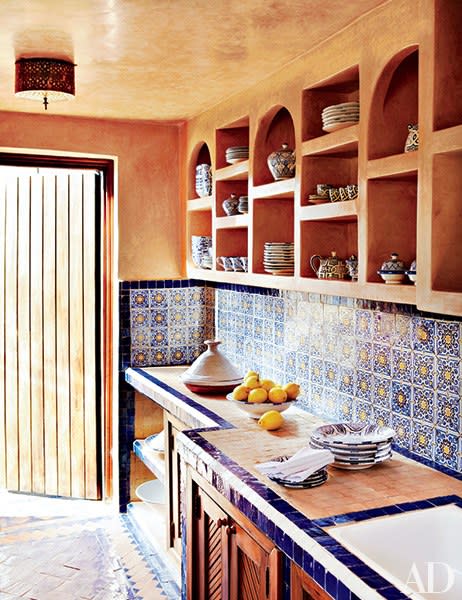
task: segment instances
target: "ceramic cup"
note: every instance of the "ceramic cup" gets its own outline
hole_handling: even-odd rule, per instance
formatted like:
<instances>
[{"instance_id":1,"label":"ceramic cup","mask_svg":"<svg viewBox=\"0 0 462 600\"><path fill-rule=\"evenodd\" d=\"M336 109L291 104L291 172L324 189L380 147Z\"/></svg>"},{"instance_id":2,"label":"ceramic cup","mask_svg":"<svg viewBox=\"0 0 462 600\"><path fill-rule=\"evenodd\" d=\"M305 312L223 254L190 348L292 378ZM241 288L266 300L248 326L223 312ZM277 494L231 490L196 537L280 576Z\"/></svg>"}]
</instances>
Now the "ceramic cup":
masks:
<instances>
[{"instance_id":1,"label":"ceramic cup","mask_svg":"<svg viewBox=\"0 0 462 600\"><path fill-rule=\"evenodd\" d=\"M242 268L246 273L248 270L248 257L244 256L246 257L239 257L242 267Z\"/></svg>"},{"instance_id":2,"label":"ceramic cup","mask_svg":"<svg viewBox=\"0 0 462 600\"><path fill-rule=\"evenodd\" d=\"M332 203L333 202L337 202L341 200L340 195L339 189L337 188L330 188L329 191L329 197Z\"/></svg>"},{"instance_id":3,"label":"ceramic cup","mask_svg":"<svg viewBox=\"0 0 462 600\"><path fill-rule=\"evenodd\" d=\"M316 192L318 196L329 198L329 190L333 187L331 184L325 183L321 183L316 185Z\"/></svg>"},{"instance_id":4,"label":"ceramic cup","mask_svg":"<svg viewBox=\"0 0 462 600\"><path fill-rule=\"evenodd\" d=\"M233 271L234 269L232 259L232 257L220 256L221 257L217 257L217 263L226 271Z\"/></svg>"},{"instance_id":5,"label":"ceramic cup","mask_svg":"<svg viewBox=\"0 0 462 600\"><path fill-rule=\"evenodd\" d=\"M345 201L349 199L348 193L346 187L339 187L338 190L340 198L340 201Z\"/></svg>"},{"instance_id":6,"label":"ceramic cup","mask_svg":"<svg viewBox=\"0 0 462 600\"><path fill-rule=\"evenodd\" d=\"M355 184L350 184L346 186L347 193L350 200L354 200L358 195L358 186Z\"/></svg>"}]
</instances>

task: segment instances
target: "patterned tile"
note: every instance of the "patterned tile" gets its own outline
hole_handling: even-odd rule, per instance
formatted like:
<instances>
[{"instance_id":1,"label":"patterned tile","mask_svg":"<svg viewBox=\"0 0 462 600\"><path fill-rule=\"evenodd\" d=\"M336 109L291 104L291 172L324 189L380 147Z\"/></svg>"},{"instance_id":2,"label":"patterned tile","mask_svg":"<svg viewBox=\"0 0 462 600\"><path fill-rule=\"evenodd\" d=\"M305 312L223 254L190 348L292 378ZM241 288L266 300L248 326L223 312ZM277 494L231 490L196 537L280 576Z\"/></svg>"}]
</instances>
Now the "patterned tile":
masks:
<instances>
[{"instance_id":1,"label":"patterned tile","mask_svg":"<svg viewBox=\"0 0 462 600\"><path fill-rule=\"evenodd\" d=\"M360 422L370 422L374 420L374 408L372 404L368 402L357 400L356 405L356 420Z\"/></svg>"},{"instance_id":2,"label":"patterned tile","mask_svg":"<svg viewBox=\"0 0 462 600\"><path fill-rule=\"evenodd\" d=\"M372 339L373 327L373 316L371 311L365 310L357 310L355 314L355 334L358 338L365 339Z\"/></svg>"},{"instance_id":3,"label":"patterned tile","mask_svg":"<svg viewBox=\"0 0 462 600\"><path fill-rule=\"evenodd\" d=\"M435 391L426 388L413 387L413 417L432 424L435 422Z\"/></svg>"},{"instance_id":4,"label":"patterned tile","mask_svg":"<svg viewBox=\"0 0 462 600\"><path fill-rule=\"evenodd\" d=\"M311 363L311 367L310 369L311 375L310 379L312 383L322 385L323 381L324 373L323 360L316 358L312 358Z\"/></svg>"},{"instance_id":5,"label":"patterned tile","mask_svg":"<svg viewBox=\"0 0 462 600\"><path fill-rule=\"evenodd\" d=\"M363 342L363 341L356 344L356 363L358 368L366 370L371 370L373 360L372 345L370 342Z\"/></svg>"},{"instance_id":6,"label":"patterned tile","mask_svg":"<svg viewBox=\"0 0 462 600\"><path fill-rule=\"evenodd\" d=\"M165 309L155 309L151 311L151 325L153 328L158 327L168 327L170 324L168 311Z\"/></svg>"},{"instance_id":7,"label":"patterned tile","mask_svg":"<svg viewBox=\"0 0 462 600\"><path fill-rule=\"evenodd\" d=\"M375 312L373 318L373 331L374 341L386 343L390 343L394 340L395 336L395 315L391 313L379 312Z\"/></svg>"},{"instance_id":8,"label":"patterned tile","mask_svg":"<svg viewBox=\"0 0 462 600\"><path fill-rule=\"evenodd\" d=\"M359 399L368 400L370 399L370 397L372 386L372 376L370 372L358 370L356 373L357 380L356 385L356 394Z\"/></svg>"},{"instance_id":9,"label":"patterned tile","mask_svg":"<svg viewBox=\"0 0 462 600\"><path fill-rule=\"evenodd\" d=\"M394 345L398 347L411 349L411 330L412 320L409 315L401 314L395 314L395 330Z\"/></svg>"},{"instance_id":10,"label":"patterned tile","mask_svg":"<svg viewBox=\"0 0 462 600\"><path fill-rule=\"evenodd\" d=\"M130 293L130 306L133 308L147 308L149 305L149 290L132 290Z\"/></svg>"},{"instance_id":11,"label":"patterned tile","mask_svg":"<svg viewBox=\"0 0 462 600\"><path fill-rule=\"evenodd\" d=\"M458 461L459 441L460 436L437 429L436 431L435 446L435 459L438 463L453 469L457 468Z\"/></svg>"},{"instance_id":12,"label":"patterned tile","mask_svg":"<svg viewBox=\"0 0 462 600\"><path fill-rule=\"evenodd\" d=\"M439 392L437 393L436 410L436 420L438 427L458 432L460 427L460 405L461 401L459 396L447 395Z\"/></svg>"},{"instance_id":13,"label":"patterned tile","mask_svg":"<svg viewBox=\"0 0 462 600\"><path fill-rule=\"evenodd\" d=\"M141 326L143 327L138 327L134 329L132 336L132 347L140 348L150 346L151 344L151 328L148 326Z\"/></svg>"},{"instance_id":14,"label":"patterned tile","mask_svg":"<svg viewBox=\"0 0 462 600\"><path fill-rule=\"evenodd\" d=\"M188 346L174 346L169 349L167 355L167 359L169 364L175 365L180 364L186 364L188 361Z\"/></svg>"},{"instance_id":15,"label":"patterned tile","mask_svg":"<svg viewBox=\"0 0 462 600\"><path fill-rule=\"evenodd\" d=\"M441 391L448 392L456 394L460 394L460 361L444 357L437 357L437 389Z\"/></svg>"},{"instance_id":16,"label":"patterned tile","mask_svg":"<svg viewBox=\"0 0 462 600\"><path fill-rule=\"evenodd\" d=\"M340 368L339 377L339 391L345 394L354 395L355 391L356 383L356 371L352 367L344 366Z\"/></svg>"},{"instance_id":17,"label":"patterned tile","mask_svg":"<svg viewBox=\"0 0 462 600\"><path fill-rule=\"evenodd\" d=\"M338 389L338 368L336 363L330 361L324 360L324 385L329 388L334 389Z\"/></svg>"},{"instance_id":18,"label":"patterned tile","mask_svg":"<svg viewBox=\"0 0 462 600\"><path fill-rule=\"evenodd\" d=\"M186 289L176 289L169 292L168 297L168 306L176 308L182 308L186 306L187 302L188 290Z\"/></svg>"},{"instance_id":19,"label":"patterned tile","mask_svg":"<svg viewBox=\"0 0 462 600\"><path fill-rule=\"evenodd\" d=\"M412 381L412 353L409 349L393 348L392 351L392 375L394 379L402 381Z\"/></svg>"},{"instance_id":20,"label":"patterned tile","mask_svg":"<svg viewBox=\"0 0 462 600\"><path fill-rule=\"evenodd\" d=\"M346 394L341 393L338 397L338 409L337 418L341 421L351 421L354 419L355 405L355 401L353 396Z\"/></svg>"},{"instance_id":21,"label":"patterned tile","mask_svg":"<svg viewBox=\"0 0 462 600\"><path fill-rule=\"evenodd\" d=\"M411 420L407 417L395 414L392 414L392 426L396 433L395 442L400 446L409 449L411 448Z\"/></svg>"},{"instance_id":22,"label":"patterned tile","mask_svg":"<svg viewBox=\"0 0 462 600\"><path fill-rule=\"evenodd\" d=\"M413 424L412 441L412 445L411 447L412 451L419 455L432 460L435 444L435 430L430 426L414 421Z\"/></svg>"},{"instance_id":23,"label":"patterned tile","mask_svg":"<svg viewBox=\"0 0 462 600\"><path fill-rule=\"evenodd\" d=\"M433 388L434 386L435 372L434 374L435 356L432 354L426 354L418 352L414 352L413 363L413 380L414 384L421 386Z\"/></svg>"},{"instance_id":24,"label":"patterned tile","mask_svg":"<svg viewBox=\"0 0 462 600\"><path fill-rule=\"evenodd\" d=\"M340 306L338 310L339 310L339 332L343 335L350 336L354 335L355 312L353 308L344 306Z\"/></svg>"},{"instance_id":25,"label":"patterned tile","mask_svg":"<svg viewBox=\"0 0 462 600\"><path fill-rule=\"evenodd\" d=\"M389 376L391 375L391 350L389 346L384 344L377 344L373 343L373 366L374 372L384 375Z\"/></svg>"},{"instance_id":26,"label":"patterned tile","mask_svg":"<svg viewBox=\"0 0 462 600\"><path fill-rule=\"evenodd\" d=\"M137 309L131 311L130 320L131 328L151 326L150 317L150 311L146 309Z\"/></svg>"},{"instance_id":27,"label":"patterned tile","mask_svg":"<svg viewBox=\"0 0 462 600\"><path fill-rule=\"evenodd\" d=\"M149 348L145 349L139 349L132 351L131 358L131 365L138 367L150 366L151 360L151 352Z\"/></svg>"},{"instance_id":28,"label":"patterned tile","mask_svg":"<svg viewBox=\"0 0 462 600\"><path fill-rule=\"evenodd\" d=\"M451 323L443 321L436 321L436 354L441 356L444 355L449 355L455 357L460 356L460 323Z\"/></svg>"},{"instance_id":29,"label":"patterned tile","mask_svg":"<svg viewBox=\"0 0 462 600\"><path fill-rule=\"evenodd\" d=\"M392 419L392 415L391 411L385 409L379 408L376 405L374 408L374 422L381 426L388 426L393 427Z\"/></svg>"},{"instance_id":30,"label":"patterned tile","mask_svg":"<svg viewBox=\"0 0 462 600\"><path fill-rule=\"evenodd\" d=\"M402 415L411 416L411 385L400 382L392 381L392 394L391 401L392 411L398 413Z\"/></svg>"},{"instance_id":31,"label":"patterned tile","mask_svg":"<svg viewBox=\"0 0 462 600\"><path fill-rule=\"evenodd\" d=\"M434 353L435 351L435 321L418 317L413 319L412 324L412 345L414 350L425 352Z\"/></svg>"},{"instance_id":32,"label":"patterned tile","mask_svg":"<svg viewBox=\"0 0 462 600\"><path fill-rule=\"evenodd\" d=\"M151 308L167 308L168 304L167 292L161 289L149 290L149 304Z\"/></svg>"},{"instance_id":33,"label":"patterned tile","mask_svg":"<svg viewBox=\"0 0 462 600\"><path fill-rule=\"evenodd\" d=\"M383 408L390 409L391 405L391 379L384 377L375 375L373 379L372 394L372 400L375 405Z\"/></svg>"}]
</instances>

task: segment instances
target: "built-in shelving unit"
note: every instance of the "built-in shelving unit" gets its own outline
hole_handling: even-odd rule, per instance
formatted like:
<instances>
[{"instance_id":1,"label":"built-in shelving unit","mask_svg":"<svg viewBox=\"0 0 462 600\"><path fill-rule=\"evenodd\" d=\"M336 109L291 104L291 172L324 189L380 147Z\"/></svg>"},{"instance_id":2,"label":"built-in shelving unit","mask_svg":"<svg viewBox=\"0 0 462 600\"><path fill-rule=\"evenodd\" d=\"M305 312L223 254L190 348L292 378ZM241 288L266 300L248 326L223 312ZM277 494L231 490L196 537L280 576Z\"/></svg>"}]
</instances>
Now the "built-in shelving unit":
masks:
<instances>
[{"instance_id":1,"label":"built-in shelving unit","mask_svg":"<svg viewBox=\"0 0 462 600\"><path fill-rule=\"evenodd\" d=\"M194 121L189 130L192 161L200 158L197 149L206 139L215 169L213 199L189 200L187 207L189 229L211 232L215 256L249 256L249 273L224 271L216 262L210 271L188 267L189 275L213 280L416 304L421 309L462 316L461 217L462 127L461 62L453 59L461 53L462 8L451 0L421 0L416 3L403 1L402 22L393 28L372 26L376 52L361 51L352 37L333 38L291 66L292 80L284 75L272 76L261 92L254 90L237 98L235 108L230 104ZM329 256L333 250L343 260L354 254L359 258L359 280L319 280L309 264L311 255ZM274 276L264 272L262 261L265 241L294 241L295 268L293 277ZM393 251L408 265L417 258L417 284L406 279L401 285L386 285L376 272ZM330 105L360 101L360 121L329 133L323 130L322 110ZM296 151L295 177L275 182L267 165L268 155L285 143ZM358 184L358 197L340 202L312 203L318 183L328 183L336 187ZM231 193L249 195L248 216L225 217L221 203ZM250 159L229 166L225 162L225 149L231 145L250 145ZM417 151L405 152L408 125L419 125L420 143ZM229 113L229 124L213 127L214 118L221 119ZM233 118L233 111L246 112L248 116Z\"/></svg>"}]
</instances>

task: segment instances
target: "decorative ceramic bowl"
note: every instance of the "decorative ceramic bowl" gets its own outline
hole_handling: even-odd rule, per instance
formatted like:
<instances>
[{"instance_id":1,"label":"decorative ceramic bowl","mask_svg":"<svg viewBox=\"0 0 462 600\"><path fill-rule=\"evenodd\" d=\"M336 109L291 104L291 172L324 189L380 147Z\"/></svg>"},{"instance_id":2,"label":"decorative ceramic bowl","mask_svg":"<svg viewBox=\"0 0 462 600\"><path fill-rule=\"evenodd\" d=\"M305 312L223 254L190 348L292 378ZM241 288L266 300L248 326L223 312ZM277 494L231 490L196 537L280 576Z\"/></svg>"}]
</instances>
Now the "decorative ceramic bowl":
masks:
<instances>
[{"instance_id":1,"label":"decorative ceramic bowl","mask_svg":"<svg viewBox=\"0 0 462 600\"><path fill-rule=\"evenodd\" d=\"M376 272L382 277L386 284L398 284L402 282L405 277L405 273L406 269L403 261L399 260L397 253L392 253L390 259L383 262L381 269Z\"/></svg>"},{"instance_id":2,"label":"decorative ceramic bowl","mask_svg":"<svg viewBox=\"0 0 462 600\"><path fill-rule=\"evenodd\" d=\"M283 143L281 149L273 152L268 156L267 161L268 166L273 178L277 181L294 177L295 173L295 154L293 150L289 148L287 143Z\"/></svg>"},{"instance_id":3,"label":"decorative ceramic bowl","mask_svg":"<svg viewBox=\"0 0 462 600\"><path fill-rule=\"evenodd\" d=\"M234 399L231 393L225 397L239 409L251 418L258 419L267 411L274 410L278 412L282 412L286 410L296 402L296 399L277 404L269 401L261 403L251 403L244 401L239 401Z\"/></svg>"}]
</instances>

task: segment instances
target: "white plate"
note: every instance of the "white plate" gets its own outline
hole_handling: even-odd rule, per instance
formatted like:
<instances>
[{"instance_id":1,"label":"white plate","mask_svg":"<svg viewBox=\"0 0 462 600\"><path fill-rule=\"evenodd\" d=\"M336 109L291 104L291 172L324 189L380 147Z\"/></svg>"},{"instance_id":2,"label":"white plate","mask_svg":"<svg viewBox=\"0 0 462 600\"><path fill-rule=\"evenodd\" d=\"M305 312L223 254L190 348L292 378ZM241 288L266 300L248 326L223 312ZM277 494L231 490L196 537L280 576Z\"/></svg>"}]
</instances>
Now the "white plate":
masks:
<instances>
[{"instance_id":1,"label":"white plate","mask_svg":"<svg viewBox=\"0 0 462 600\"><path fill-rule=\"evenodd\" d=\"M334 109L338 109L346 107L359 107L359 102L357 101L351 101L353 102L338 103L340 104L331 105L324 108L323 110Z\"/></svg>"},{"instance_id":2,"label":"white plate","mask_svg":"<svg viewBox=\"0 0 462 600\"><path fill-rule=\"evenodd\" d=\"M145 442L151 450L158 452L164 452L165 446L165 435L163 429L161 432L148 436L145 440Z\"/></svg>"},{"instance_id":3,"label":"white plate","mask_svg":"<svg viewBox=\"0 0 462 600\"><path fill-rule=\"evenodd\" d=\"M141 500L145 502L152 503L163 503L165 500L165 491L164 486L158 479L154 479L143 483L138 486L135 491L136 496Z\"/></svg>"},{"instance_id":4,"label":"white plate","mask_svg":"<svg viewBox=\"0 0 462 600\"><path fill-rule=\"evenodd\" d=\"M322 127L323 131L327 132L331 132L345 128L354 125L358 123L358 121L347 121L347 122L331 124L332 125L327 125Z\"/></svg>"}]
</instances>

